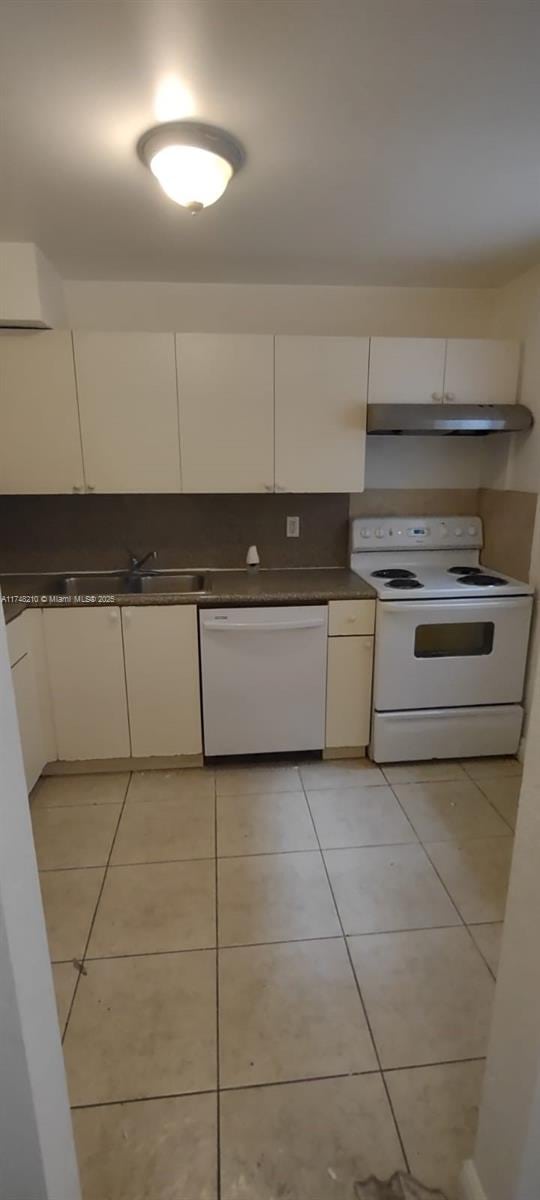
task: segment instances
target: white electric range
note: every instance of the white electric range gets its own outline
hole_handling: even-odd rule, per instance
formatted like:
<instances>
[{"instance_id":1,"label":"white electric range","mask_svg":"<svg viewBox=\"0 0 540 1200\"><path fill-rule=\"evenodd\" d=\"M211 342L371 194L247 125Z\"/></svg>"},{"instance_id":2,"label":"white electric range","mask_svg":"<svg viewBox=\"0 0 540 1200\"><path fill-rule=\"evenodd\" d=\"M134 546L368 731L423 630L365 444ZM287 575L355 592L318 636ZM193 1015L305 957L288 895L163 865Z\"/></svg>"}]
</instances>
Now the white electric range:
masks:
<instances>
[{"instance_id":1,"label":"white electric range","mask_svg":"<svg viewBox=\"0 0 540 1200\"><path fill-rule=\"evenodd\" d=\"M477 517L412 517L356 518L351 522L351 568L377 590L377 606L370 756L377 762L508 754L518 750L523 718L522 701L533 599L531 586L478 563L483 542L482 521Z\"/></svg>"}]
</instances>

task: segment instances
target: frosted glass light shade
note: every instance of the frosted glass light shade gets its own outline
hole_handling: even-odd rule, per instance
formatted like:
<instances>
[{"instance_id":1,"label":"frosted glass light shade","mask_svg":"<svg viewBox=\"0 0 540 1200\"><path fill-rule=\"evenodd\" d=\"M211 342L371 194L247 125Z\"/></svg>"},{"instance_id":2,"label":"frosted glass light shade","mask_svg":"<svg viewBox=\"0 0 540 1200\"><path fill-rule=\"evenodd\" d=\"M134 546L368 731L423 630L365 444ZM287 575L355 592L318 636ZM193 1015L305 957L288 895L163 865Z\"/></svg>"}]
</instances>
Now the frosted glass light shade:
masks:
<instances>
[{"instance_id":1,"label":"frosted glass light shade","mask_svg":"<svg viewBox=\"0 0 540 1200\"><path fill-rule=\"evenodd\" d=\"M243 148L232 136L216 127L193 121L168 122L149 130L139 139L137 150L139 157L149 168L167 195L175 202L193 212L197 212L215 203L224 192L233 175L243 164L245 157Z\"/></svg>"},{"instance_id":2,"label":"frosted glass light shade","mask_svg":"<svg viewBox=\"0 0 540 1200\"><path fill-rule=\"evenodd\" d=\"M165 192L172 200L186 208L197 211L216 202L224 192L233 174L233 169L230 163L218 155L206 150L187 145L172 145L159 151L155 154L150 163L150 168Z\"/></svg>"}]
</instances>

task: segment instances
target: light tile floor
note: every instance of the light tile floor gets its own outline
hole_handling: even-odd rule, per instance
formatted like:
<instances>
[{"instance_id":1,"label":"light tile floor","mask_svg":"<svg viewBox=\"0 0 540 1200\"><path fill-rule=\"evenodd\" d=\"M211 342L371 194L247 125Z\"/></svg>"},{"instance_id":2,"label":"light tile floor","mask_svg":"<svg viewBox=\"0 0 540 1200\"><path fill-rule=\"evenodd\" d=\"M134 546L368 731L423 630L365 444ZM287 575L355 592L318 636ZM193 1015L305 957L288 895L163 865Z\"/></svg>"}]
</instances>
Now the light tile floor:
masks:
<instances>
[{"instance_id":1,"label":"light tile floor","mask_svg":"<svg viewBox=\"0 0 540 1200\"><path fill-rule=\"evenodd\" d=\"M519 794L519 763L503 760L396 765L383 770L361 760L257 766L42 779L32 795L32 815L85 1200L275 1200L351 1200L355 1180L408 1167L426 1183L456 1200L459 1166L473 1144Z\"/></svg>"}]
</instances>

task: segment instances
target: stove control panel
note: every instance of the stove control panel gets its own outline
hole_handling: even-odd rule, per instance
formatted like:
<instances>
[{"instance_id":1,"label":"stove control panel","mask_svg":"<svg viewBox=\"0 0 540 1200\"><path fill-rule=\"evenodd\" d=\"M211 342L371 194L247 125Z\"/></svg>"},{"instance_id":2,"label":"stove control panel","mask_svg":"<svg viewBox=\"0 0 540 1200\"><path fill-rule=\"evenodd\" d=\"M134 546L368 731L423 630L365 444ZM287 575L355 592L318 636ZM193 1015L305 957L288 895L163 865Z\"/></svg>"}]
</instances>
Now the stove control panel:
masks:
<instances>
[{"instance_id":1,"label":"stove control panel","mask_svg":"<svg viewBox=\"0 0 540 1200\"><path fill-rule=\"evenodd\" d=\"M419 547L436 550L445 549L472 549L481 548L483 544L483 534L481 517L473 516L457 517L435 516L426 517L403 516L399 517L357 517L351 521L351 551L356 552L371 550L404 550Z\"/></svg>"}]
</instances>

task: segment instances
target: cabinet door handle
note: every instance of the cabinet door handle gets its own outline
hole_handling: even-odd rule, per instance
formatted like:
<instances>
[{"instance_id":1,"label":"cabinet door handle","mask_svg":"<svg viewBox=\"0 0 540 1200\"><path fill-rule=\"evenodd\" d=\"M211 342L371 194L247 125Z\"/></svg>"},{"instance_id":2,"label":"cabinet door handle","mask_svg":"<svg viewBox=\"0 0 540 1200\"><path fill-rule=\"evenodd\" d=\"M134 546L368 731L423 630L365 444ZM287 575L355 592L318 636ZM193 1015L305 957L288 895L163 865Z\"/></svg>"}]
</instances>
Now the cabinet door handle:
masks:
<instances>
[{"instance_id":1,"label":"cabinet door handle","mask_svg":"<svg viewBox=\"0 0 540 1200\"><path fill-rule=\"evenodd\" d=\"M273 493L274 491L274 485L268 484L264 484L264 488L265 492Z\"/></svg>"},{"instance_id":2,"label":"cabinet door handle","mask_svg":"<svg viewBox=\"0 0 540 1200\"><path fill-rule=\"evenodd\" d=\"M96 489L95 485L88 484L87 487L88 492L94 492Z\"/></svg>"},{"instance_id":3,"label":"cabinet door handle","mask_svg":"<svg viewBox=\"0 0 540 1200\"><path fill-rule=\"evenodd\" d=\"M73 493L81 493L83 490L82 486L78 485L73 485L72 490Z\"/></svg>"},{"instance_id":4,"label":"cabinet door handle","mask_svg":"<svg viewBox=\"0 0 540 1200\"><path fill-rule=\"evenodd\" d=\"M455 393L446 392L444 396L445 401L449 402L453 402L456 398Z\"/></svg>"},{"instance_id":5,"label":"cabinet door handle","mask_svg":"<svg viewBox=\"0 0 540 1200\"><path fill-rule=\"evenodd\" d=\"M284 486L277 484L275 486L275 492L280 493L285 493L287 490Z\"/></svg>"},{"instance_id":6,"label":"cabinet door handle","mask_svg":"<svg viewBox=\"0 0 540 1200\"><path fill-rule=\"evenodd\" d=\"M431 399L435 402L441 402L443 399L443 395L439 393L435 392L434 391L431 395Z\"/></svg>"}]
</instances>

